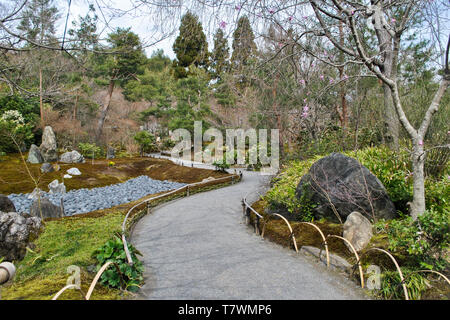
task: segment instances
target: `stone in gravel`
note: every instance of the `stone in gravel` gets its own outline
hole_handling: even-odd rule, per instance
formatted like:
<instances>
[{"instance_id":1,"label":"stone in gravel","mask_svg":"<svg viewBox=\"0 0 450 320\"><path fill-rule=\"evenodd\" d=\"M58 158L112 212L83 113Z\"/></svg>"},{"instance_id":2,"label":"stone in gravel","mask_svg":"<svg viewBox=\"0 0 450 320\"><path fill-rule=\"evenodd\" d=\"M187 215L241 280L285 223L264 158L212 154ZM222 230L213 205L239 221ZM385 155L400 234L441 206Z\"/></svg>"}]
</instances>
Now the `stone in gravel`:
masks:
<instances>
[{"instance_id":1,"label":"stone in gravel","mask_svg":"<svg viewBox=\"0 0 450 320\"><path fill-rule=\"evenodd\" d=\"M60 162L65 163L82 163L85 161L83 156L78 152L74 150L73 151L62 154L60 158Z\"/></svg>"},{"instance_id":2,"label":"stone in gravel","mask_svg":"<svg viewBox=\"0 0 450 320\"><path fill-rule=\"evenodd\" d=\"M78 168L71 168L67 170L67 173L73 176L76 175L80 175L82 174L79 170Z\"/></svg>"},{"instance_id":3,"label":"stone in gravel","mask_svg":"<svg viewBox=\"0 0 450 320\"><path fill-rule=\"evenodd\" d=\"M38 164L44 162L44 160L39 149L36 145L32 144L30 148L27 160L30 163L34 164Z\"/></svg>"},{"instance_id":4,"label":"stone in gravel","mask_svg":"<svg viewBox=\"0 0 450 320\"><path fill-rule=\"evenodd\" d=\"M63 179L70 179L73 177L71 175L67 174L66 173L63 177L65 178Z\"/></svg>"},{"instance_id":5,"label":"stone in gravel","mask_svg":"<svg viewBox=\"0 0 450 320\"><path fill-rule=\"evenodd\" d=\"M370 241L373 235L371 222L360 213L355 211L350 214L347 218L344 224L343 229L343 237L349 241L354 247L356 251L360 251L366 247ZM351 247L346 243L345 243L347 247ZM351 250L351 248L348 249Z\"/></svg>"},{"instance_id":6,"label":"stone in gravel","mask_svg":"<svg viewBox=\"0 0 450 320\"><path fill-rule=\"evenodd\" d=\"M39 194L43 193L42 192L39 188L35 188L27 197L27 199L29 199L33 200L37 199Z\"/></svg>"},{"instance_id":7,"label":"stone in gravel","mask_svg":"<svg viewBox=\"0 0 450 320\"><path fill-rule=\"evenodd\" d=\"M41 173L49 173L54 171L54 170L53 166L49 163L43 163L40 169L41 171Z\"/></svg>"},{"instance_id":8,"label":"stone in gravel","mask_svg":"<svg viewBox=\"0 0 450 320\"><path fill-rule=\"evenodd\" d=\"M0 211L5 212L16 212L16 209L13 203L7 196L0 194Z\"/></svg>"},{"instance_id":9,"label":"stone in gravel","mask_svg":"<svg viewBox=\"0 0 450 320\"><path fill-rule=\"evenodd\" d=\"M48 185L49 189L49 193L51 194L60 193L64 193L66 192L66 188L64 184L65 183L58 183L60 182L56 179L55 179Z\"/></svg>"},{"instance_id":10,"label":"stone in gravel","mask_svg":"<svg viewBox=\"0 0 450 320\"><path fill-rule=\"evenodd\" d=\"M49 126L45 126L42 138L42 142L39 149L40 149L41 154L45 162L53 162L58 160L57 149L56 138L54 133L51 127Z\"/></svg>"},{"instance_id":11,"label":"stone in gravel","mask_svg":"<svg viewBox=\"0 0 450 320\"><path fill-rule=\"evenodd\" d=\"M30 215L33 216L41 218L41 210L42 212L42 218L57 218L61 217L62 214L61 209L59 206L54 205L51 201L46 198L41 198L39 204L39 200L35 200L31 206L30 209ZM39 210L39 206L40 204L40 208Z\"/></svg>"},{"instance_id":12,"label":"stone in gravel","mask_svg":"<svg viewBox=\"0 0 450 320\"><path fill-rule=\"evenodd\" d=\"M26 248L32 240L38 236L42 225L41 219L34 217L25 217L15 212L10 212L6 213L0 211L0 256L4 258L7 261L17 261L23 259L26 252Z\"/></svg>"}]
</instances>

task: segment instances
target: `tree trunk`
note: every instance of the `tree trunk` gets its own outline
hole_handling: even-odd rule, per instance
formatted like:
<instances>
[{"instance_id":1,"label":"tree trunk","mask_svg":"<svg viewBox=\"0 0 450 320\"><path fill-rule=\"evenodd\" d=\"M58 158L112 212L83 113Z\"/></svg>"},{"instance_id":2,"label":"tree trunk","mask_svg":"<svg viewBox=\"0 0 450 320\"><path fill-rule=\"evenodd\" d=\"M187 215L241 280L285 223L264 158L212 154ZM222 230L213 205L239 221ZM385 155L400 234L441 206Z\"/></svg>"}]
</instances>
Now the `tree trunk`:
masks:
<instances>
[{"instance_id":1,"label":"tree trunk","mask_svg":"<svg viewBox=\"0 0 450 320\"><path fill-rule=\"evenodd\" d=\"M115 83L114 80L110 80L110 81L107 94L105 98L98 122L96 133L96 141L98 141L99 140L102 133L104 123L110 104L112 95L114 88Z\"/></svg>"},{"instance_id":2,"label":"tree trunk","mask_svg":"<svg viewBox=\"0 0 450 320\"><path fill-rule=\"evenodd\" d=\"M384 98L384 132L383 136L384 138L384 142L392 149L397 151L399 147L399 123L397 114L394 105L391 93L391 89L385 84L383 84Z\"/></svg>"},{"instance_id":3,"label":"tree trunk","mask_svg":"<svg viewBox=\"0 0 450 320\"><path fill-rule=\"evenodd\" d=\"M425 188L424 184L425 180L424 171L424 167L425 157L423 145L423 140L412 142L415 144L414 149L412 156L413 178L413 200L410 204L411 216L415 221L426 209L425 194Z\"/></svg>"},{"instance_id":4,"label":"tree trunk","mask_svg":"<svg viewBox=\"0 0 450 320\"><path fill-rule=\"evenodd\" d=\"M39 67L39 91L40 105L40 109L41 125L43 129L45 124L44 121L44 116L43 103L43 99L42 82L42 69L43 68Z\"/></svg>"}]
</instances>

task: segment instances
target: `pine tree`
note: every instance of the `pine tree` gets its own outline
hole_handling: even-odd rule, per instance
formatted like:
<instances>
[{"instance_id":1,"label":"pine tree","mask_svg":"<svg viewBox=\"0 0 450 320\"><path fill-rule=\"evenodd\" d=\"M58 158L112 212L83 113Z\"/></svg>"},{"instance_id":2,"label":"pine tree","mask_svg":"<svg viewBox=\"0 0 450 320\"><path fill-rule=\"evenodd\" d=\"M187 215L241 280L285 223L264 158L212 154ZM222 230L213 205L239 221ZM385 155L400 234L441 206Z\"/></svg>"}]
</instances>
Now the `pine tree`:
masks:
<instances>
[{"instance_id":1,"label":"pine tree","mask_svg":"<svg viewBox=\"0 0 450 320\"><path fill-rule=\"evenodd\" d=\"M221 78L222 74L228 71L229 67L229 48L227 39L224 36L223 30L219 28L216 32L214 36L214 49L212 55L212 62L213 74L215 78Z\"/></svg>"},{"instance_id":2,"label":"pine tree","mask_svg":"<svg viewBox=\"0 0 450 320\"><path fill-rule=\"evenodd\" d=\"M23 11L18 29L23 32L24 36L28 39L41 44L48 44L55 41L55 24L59 17L58 10L54 5L53 0L31 0Z\"/></svg>"},{"instance_id":3,"label":"pine tree","mask_svg":"<svg viewBox=\"0 0 450 320\"><path fill-rule=\"evenodd\" d=\"M256 49L256 45L254 41L254 36L248 17L242 16L238 21L236 30L234 31L233 38L233 42L232 46L233 50L231 61L232 67L235 70L240 71L244 66L248 65L250 59L255 53Z\"/></svg>"},{"instance_id":4,"label":"pine tree","mask_svg":"<svg viewBox=\"0 0 450 320\"><path fill-rule=\"evenodd\" d=\"M192 65L199 67L207 68L208 62L208 44L206 40L206 36L203 31L203 27L196 16L188 11L182 18L179 30L179 35L176 39L173 45L173 49L176 55L177 59L175 63L175 71L178 78L187 76L186 68Z\"/></svg>"},{"instance_id":5,"label":"pine tree","mask_svg":"<svg viewBox=\"0 0 450 320\"><path fill-rule=\"evenodd\" d=\"M48 45L56 42L55 33L55 24L59 17L58 10L54 5L53 0L33 0L28 2L22 14L18 30L22 31L24 37L32 41L41 45ZM40 104L40 110L41 126L44 126L45 118L44 120L43 97L43 66L47 65L51 60L51 55L47 54L39 47L37 56L38 58L39 88Z\"/></svg>"},{"instance_id":6,"label":"pine tree","mask_svg":"<svg viewBox=\"0 0 450 320\"><path fill-rule=\"evenodd\" d=\"M96 132L96 139L99 140L102 132L103 126L110 104L112 95L116 82L118 82L123 86L127 83L130 78L135 78L137 73L143 73L142 65L145 63L145 57L139 37L134 33L130 31L130 28L126 29L119 28L114 32L109 34L108 41L110 45L108 49L116 53L100 56L99 55L98 67L103 74L105 76L109 78L108 92L106 96L101 110Z\"/></svg>"}]
</instances>

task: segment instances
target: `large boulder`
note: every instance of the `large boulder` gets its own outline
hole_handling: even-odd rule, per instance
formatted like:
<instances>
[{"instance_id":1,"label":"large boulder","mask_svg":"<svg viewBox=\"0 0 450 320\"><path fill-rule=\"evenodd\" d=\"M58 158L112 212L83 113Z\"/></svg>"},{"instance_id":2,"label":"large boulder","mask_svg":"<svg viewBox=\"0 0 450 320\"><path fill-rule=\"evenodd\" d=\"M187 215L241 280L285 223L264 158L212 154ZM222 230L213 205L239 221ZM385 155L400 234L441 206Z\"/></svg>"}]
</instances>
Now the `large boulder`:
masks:
<instances>
[{"instance_id":1,"label":"large boulder","mask_svg":"<svg viewBox=\"0 0 450 320\"><path fill-rule=\"evenodd\" d=\"M0 194L0 211L5 212L16 212L16 209L13 203L7 196Z\"/></svg>"},{"instance_id":2,"label":"large boulder","mask_svg":"<svg viewBox=\"0 0 450 320\"><path fill-rule=\"evenodd\" d=\"M372 229L372 225L369 220L360 213L355 211L348 215L346 220L343 226L343 237L349 241L358 252L366 247L370 241L373 235ZM347 247L349 247L347 243L345 243Z\"/></svg>"},{"instance_id":3,"label":"large boulder","mask_svg":"<svg viewBox=\"0 0 450 320\"><path fill-rule=\"evenodd\" d=\"M49 189L49 193L52 194L62 193L66 193L66 188L63 182L59 183L60 182L56 179L55 179L48 185Z\"/></svg>"},{"instance_id":4,"label":"large boulder","mask_svg":"<svg viewBox=\"0 0 450 320\"><path fill-rule=\"evenodd\" d=\"M45 162L51 162L58 161L57 147L55 134L50 126L46 126L43 133L42 138L42 142L40 146L40 151Z\"/></svg>"},{"instance_id":5,"label":"large boulder","mask_svg":"<svg viewBox=\"0 0 450 320\"><path fill-rule=\"evenodd\" d=\"M65 163L82 163L85 161L83 156L78 152L74 150L70 152L66 152L60 156L60 162Z\"/></svg>"},{"instance_id":6,"label":"large boulder","mask_svg":"<svg viewBox=\"0 0 450 320\"><path fill-rule=\"evenodd\" d=\"M355 159L344 155L340 153L334 153L316 161L311 167L308 173L301 178L296 190L296 196L302 201L307 201L316 206L312 210L317 219L324 217L336 221L344 221L349 214L354 211L359 211L366 217L373 220L379 218L391 219L396 217L396 210L383 185L376 176L372 174L369 170Z\"/></svg>"},{"instance_id":7,"label":"large boulder","mask_svg":"<svg viewBox=\"0 0 450 320\"><path fill-rule=\"evenodd\" d=\"M42 226L41 218L35 217L31 217L23 216L18 213L14 212L5 213L0 211L0 256L5 258L6 261L17 261L22 259L25 255L27 246L37 237Z\"/></svg>"},{"instance_id":8,"label":"large boulder","mask_svg":"<svg viewBox=\"0 0 450 320\"><path fill-rule=\"evenodd\" d=\"M40 201L37 199L33 202L30 208L30 215L35 217L44 218L42 219L51 218L58 218L63 216L62 212L60 207L55 205L49 200L46 198L41 198ZM41 213L42 211L42 215L41 217Z\"/></svg>"},{"instance_id":9,"label":"large boulder","mask_svg":"<svg viewBox=\"0 0 450 320\"><path fill-rule=\"evenodd\" d=\"M36 164L43 163L44 161L44 160L41 154L40 150L36 145L32 144L29 151L27 160L29 163Z\"/></svg>"}]
</instances>

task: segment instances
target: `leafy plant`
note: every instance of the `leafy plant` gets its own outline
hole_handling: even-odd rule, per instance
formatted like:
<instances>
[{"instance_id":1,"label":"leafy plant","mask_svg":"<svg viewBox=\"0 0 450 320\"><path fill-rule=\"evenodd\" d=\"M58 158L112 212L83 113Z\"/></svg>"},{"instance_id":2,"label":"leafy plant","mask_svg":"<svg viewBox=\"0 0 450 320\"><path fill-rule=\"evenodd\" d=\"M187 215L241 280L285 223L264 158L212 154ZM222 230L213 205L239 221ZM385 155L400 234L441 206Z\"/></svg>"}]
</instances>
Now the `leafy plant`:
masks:
<instances>
[{"instance_id":1,"label":"leafy plant","mask_svg":"<svg viewBox=\"0 0 450 320\"><path fill-rule=\"evenodd\" d=\"M128 244L128 249L134 264L129 266L126 256L123 243L119 236L115 236L114 238L106 242L102 247L95 251L95 257L98 262L97 267L98 271L101 267L101 266L110 261L115 263L120 271L120 274L117 269L113 267L108 268L103 274L100 279L102 284L115 288L121 288L133 292L137 291L139 287L143 282L143 272L144 270L142 262L137 257L137 255L141 255L139 251L130 244Z\"/></svg>"},{"instance_id":2,"label":"leafy plant","mask_svg":"<svg viewBox=\"0 0 450 320\"><path fill-rule=\"evenodd\" d=\"M141 149L141 153L146 152L154 152L158 150L158 149L155 142L155 137L150 133L146 131L140 131L134 135L134 140L139 144Z\"/></svg>"},{"instance_id":3,"label":"leafy plant","mask_svg":"<svg viewBox=\"0 0 450 320\"><path fill-rule=\"evenodd\" d=\"M79 143L79 148L82 155L86 158L91 158L89 159L96 158L100 158L105 155L104 154L103 150L98 146L94 144L88 143Z\"/></svg>"},{"instance_id":4,"label":"leafy plant","mask_svg":"<svg viewBox=\"0 0 450 320\"><path fill-rule=\"evenodd\" d=\"M401 284L401 280L398 271L387 271L382 273L381 278L381 289L377 292L382 298L387 299L399 299L403 300L405 298L403 288ZM420 300L423 293L428 287L428 281L421 275L417 273L413 273L410 271L402 268L402 272L405 279L405 283L408 293L409 298L413 300Z\"/></svg>"},{"instance_id":5,"label":"leafy plant","mask_svg":"<svg viewBox=\"0 0 450 320\"><path fill-rule=\"evenodd\" d=\"M450 219L449 210L447 209L442 213L432 210L428 210L415 221L408 216L403 219L389 221L387 230L390 250L407 252L416 264L422 268L431 269L443 270L449 265L445 258L445 255L449 247L450 239Z\"/></svg>"}]
</instances>

